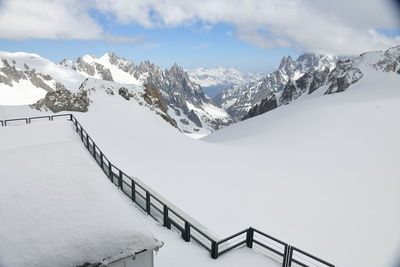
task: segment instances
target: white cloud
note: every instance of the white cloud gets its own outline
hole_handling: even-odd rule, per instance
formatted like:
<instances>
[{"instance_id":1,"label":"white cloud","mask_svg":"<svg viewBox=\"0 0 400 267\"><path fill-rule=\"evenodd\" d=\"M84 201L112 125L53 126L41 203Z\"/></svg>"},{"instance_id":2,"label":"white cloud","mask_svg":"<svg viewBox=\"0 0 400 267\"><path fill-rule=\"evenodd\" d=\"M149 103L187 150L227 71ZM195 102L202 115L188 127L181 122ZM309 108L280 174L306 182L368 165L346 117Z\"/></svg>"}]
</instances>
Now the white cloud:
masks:
<instances>
[{"instance_id":1,"label":"white cloud","mask_svg":"<svg viewBox=\"0 0 400 267\"><path fill-rule=\"evenodd\" d=\"M339 54L354 54L369 50L381 49L400 43L400 38L390 38L378 33L377 29L392 29L396 27L396 17L389 5L389 0L337 0L333 1L319 0L206 0L199 1L184 0L92 0L98 8L104 12L111 12L122 23L137 23L146 27L174 27L180 25L190 25L197 21L210 24L221 23L227 23L235 26L238 39L266 48L277 47L299 47L304 50L323 53Z\"/></svg>"},{"instance_id":2,"label":"white cloud","mask_svg":"<svg viewBox=\"0 0 400 267\"><path fill-rule=\"evenodd\" d=\"M208 27L218 23L226 23L235 27L235 33L237 38L264 48L279 47L289 47L314 52L336 54L354 54L369 50L382 49L400 43L400 37L391 38L379 33L377 29L394 29L399 26L396 15L389 5L389 0L283 0L204 0L200 1L184 0L90 0L83 1L75 0L3 0L0 9L0 38L14 39L37 38L68 39L113 39L106 35L98 22L89 16L89 8L94 9L106 15L115 19L117 23L129 25L135 23L147 28L163 27L190 26L199 21ZM113 38L120 41L135 42L141 37L120 37Z\"/></svg>"},{"instance_id":3,"label":"white cloud","mask_svg":"<svg viewBox=\"0 0 400 267\"><path fill-rule=\"evenodd\" d=\"M60 1L44 0L2 0L0 6L0 38L9 39L46 38L47 39L92 39L99 38L103 31L96 21L92 19L86 11L81 7L77 1L73 0Z\"/></svg>"}]
</instances>

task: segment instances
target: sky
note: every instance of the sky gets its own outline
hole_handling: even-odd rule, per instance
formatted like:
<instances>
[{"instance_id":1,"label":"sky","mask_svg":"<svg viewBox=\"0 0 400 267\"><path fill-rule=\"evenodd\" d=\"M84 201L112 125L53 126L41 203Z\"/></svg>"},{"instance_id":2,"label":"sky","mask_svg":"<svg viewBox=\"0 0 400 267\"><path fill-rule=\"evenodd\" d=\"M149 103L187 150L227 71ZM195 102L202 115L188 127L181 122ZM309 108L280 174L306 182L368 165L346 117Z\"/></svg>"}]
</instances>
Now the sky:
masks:
<instances>
[{"instance_id":1,"label":"sky","mask_svg":"<svg viewBox=\"0 0 400 267\"><path fill-rule=\"evenodd\" d=\"M277 67L282 57L288 55L295 57L304 52L341 55L352 55L372 50L379 50L400 44L400 17L393 0L284 0L151 0L0 0L0 50L13 52L20 51L36 53L57 63L66 57L73 60L82 55L89 54L100 56L108 52L114 52L137 63L144 60L148 60L166 69L175 63L187 69L202 67L208 68L221 66L235 67L243 71L267 73Z\"/></svg>"}]
</instances>

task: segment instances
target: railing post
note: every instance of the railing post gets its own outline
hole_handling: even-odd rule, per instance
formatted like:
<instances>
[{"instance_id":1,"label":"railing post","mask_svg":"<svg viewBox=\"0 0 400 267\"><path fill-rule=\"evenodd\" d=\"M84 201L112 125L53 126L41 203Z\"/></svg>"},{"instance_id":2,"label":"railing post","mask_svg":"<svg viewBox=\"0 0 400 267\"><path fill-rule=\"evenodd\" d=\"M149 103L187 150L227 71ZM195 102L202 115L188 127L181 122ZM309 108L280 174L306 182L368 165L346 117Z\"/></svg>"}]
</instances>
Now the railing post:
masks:
<instances>
[{"instance_id":1,"label":"railing post","mask_svg":"<svg viewBox=\"0 0 400 267\"><path fill-rule=\"evenodd\" d=\"M4 126L7 126L7 120L4 121Z\"/></svg>"},{"instance_id":2,"label":"railing post","mask_svg":"<svg viewBox=\"0 0 400 267\"><path fill-rule=\"evenodd\" d=\"M135 186L136 188L134 180L131 180L131 197L134 203L135 201L136 203L136 191Z\"/></svg>"},{"instance_id":3,"label":"railing post","mask_svg":"<svg viewBox=\"0 0 400 267\"><path fill-rule=\"evenodd\" d=\"M108 170L109 172L109 177L112 182L113 184L114 182L112 170L111 163L109 162Z\"/></svg>"},{"instance_id":4,"label":"railing post","mask_svg":"<svg viewBox=\"0 0 400 267\"><path fill-rule=\"evenodd\" d=\"M218 244L217 242L213 240L211 243L211 258L213 259L217 259L218 257Z\"/></svg>"},{"instance_id":5,"label":"railing post","mask_svg":"<svg viewBox=\"0 0 400 267\"><path fill-rule=\"evenodd\" d=\"M283 260L282 267L286 267L291 266L291 258L292 248L291 246L286 244L284 250Z\"/></svg>"},{"instance_id":6,"label":"railing post","mask_svg":"<svg viewBox=\"0 0 400 267\"><path fill-rule=\"evenodd\" d=\"M100 151L100 165L103 171L104 171L103 162L104 164L103 159L103 154L101 150Z\"/></svg>"},{"instance_id":7,"label":"railing post","mask_svg":"<svg viewBox=\"0 0 400 267\"><path fill-rule=\"evenodd\" d=\"M123 181L122 172L123 171L119 170L118 185L121 189L122 191L123 189Z\"/></svg>"},{"instance_id":8,"label":"railing post","mask_svg":"<svg viewBox=\"0 0 400 267\"><path fill-rule=\"evenodd\" d=\"M151 210L149 209L151 208L150 201L151 201L150 196L150 194L147 190L146 193L146 210L149 215Z\"/></svg>"},{"instance_id":9,"label":"railing post","mask_svg":"<svg viewBox=\"0 0 400 267\"><path fill-rule=\"evenodd\" d=\"M92 150L93 153L91 153L94 158L96 161L97 163L96 152L96 145L94 141L92 139L93 143Z\"/></svg>"},{"instance_id":10,"label":"railing post","mask_svg":"<svg viewBox=\"0 0 400 267\"><path fill-rule=\"evenodd\" d=\"M3 122L4 121L0 120L1 126L3 126Z\"/></svg>"},{"instance_id":11,"label":"railing post","mask_svg":"<svg viewBox=\"0 0 400 267\"><path fill-rule=\"evenodd\" d=\"M55 120L54 119L53 116L50 116L49 119L51 121Z\"/></svg>"},{"instance_id":12,"label":"railing post","mask_svg":"<svg viewBox=\"0 0 400 267\"><path fill-rule=\"evenodd\" d=\"M81 124L80 126L80 134L81 140L83 143L83 128Z\"/></svg>"},{"instance_id":13,"label":"railing post","mask_svg":"<svg viewBox=\"0 0 400 267\"><path fill-rule=\"evenodd\" d=\"M182 232L182 238L187 242L191 241L190 240L190 226L189 222L185 221L184 228Z\"/></svg>"},{"instance_id":14,"label":"railing post","mask_svg":"<svg viewBox=\"0 0 400 267\"><path fill-rule=\"evenodd\" d=\"M285 245L284 249L283 258L282 267L287 267L288 261L288 245Z\"/></svg>"},{"instance_id":15,"label":"railing post","mask_svg":"<svg viewBox=\"0 0 400 267\"><path fill-rule=\"evenodd\" d=\"M166 229L171 229L171 222L170 222L168 213L169 213L168 207L165 205L163 205L163 223L164 227L168 228Z\"/></svg>"},{"instance_id":16,"label":"railing post","mask_svg":"<svg viewBox=\"0 0 400 267\"><path fill-rule=\"evenodd\" d=\"M253 246L254 232L253 228L250 227L247 231L246 236L246 244L248 248L252 248Z\"/></svg>"},{"instance_id":17,"label":"railing post","mask_svg":"<svg viewBox=\"0 0 400 267\"><path fill-rule=\"evenodd\" d=\"M31 123L31 119L29 118L27 118L26 123L29 124Z\"/></svg>"},{"instance_id":18,"label":"railing post","mask_svg":"<svg viewBox=\"0 0 400 267\"><path fill-rule=\"evenodd\" d=\"M70 114L69 113L70 121L73 121L73 116L74 115Z\"/></svg>"},{"instance_id":19,"label":"railing post","mask_svg":"<svg viewBox=\"0 0 400 267\"><path fill-rule=\"evenodd\" d=\"M289 245L288 248L289 246L288 251L289 251L288 256L288 267L291 267L292 263L293 249L293 247Z\"/></svg>"},{"instance_id":20,"label":"railing post","mask_svg":"<svg viewBox=\"0 0 400 267\"><path fill-rule=\"evenodd\" d=\"M86 135L86 146L90 153L89 139L89 136L87 132Z\"/></svg>"}]
</instances>

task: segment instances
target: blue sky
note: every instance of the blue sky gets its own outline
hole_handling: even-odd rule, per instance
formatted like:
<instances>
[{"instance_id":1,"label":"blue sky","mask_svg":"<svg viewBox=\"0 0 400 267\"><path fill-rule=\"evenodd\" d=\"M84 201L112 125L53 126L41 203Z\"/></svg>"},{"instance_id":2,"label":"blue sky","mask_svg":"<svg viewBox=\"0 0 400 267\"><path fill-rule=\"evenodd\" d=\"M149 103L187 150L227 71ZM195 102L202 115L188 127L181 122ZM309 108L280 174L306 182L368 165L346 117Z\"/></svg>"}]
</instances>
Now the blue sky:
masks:
<instances>
[{"instance_id":1,"label":"blue sky","mask_svg":"<svg viewBox=\"0 0 400 267\"><path fill-rule=\"evenodd\" d=\"M185 68L212 67L224 66L237 68L243 71L267 73L276 68L284 55L295 57L304 52L350 55L372 50L383 49L400 44L400 21L399 17L387 0L340 0L331 1L295 0L288 2L277 0L204 0L200 2L188 0L89 0L85 1L73 0L35 0L35 4L30 0L2 0L0 6L0 50L13 52L20 51L36 53L57 63L66 57L73 60L82 55L89 54L100 56L108 52L114 52L137 63L144 60L148 60L166 69L175 63Z\"/></svg>"},{"instance_id":2,"label":"blue sky","mask_svg":"<svg viewBox=\"0 0 400 267\"><path fill-rule=\"evenodd\" d=\"M296 57L298 53L291 49L285 48L264 49L252 44L241 41L234 36L235 31L234 27L224 24L212 25L198 23L189 27L182 26L171 28L163 28L147 29L137 25L121 25L102 19L101 21L108 33L122 36L141 35L143 39L137 44L126 42L115 43L103 40L53 40L39 39L17 40L0 40L1 50L16 52L20 51L36 53L55 62L59 62L65 58L74 59L85 54L93 54L99 57L107 52L116 52L119 56L131 59L137 64L141 61L148 60L164 68L168 68L175 63L185 68L212 67L224 66L237 68L244 71L267 73L278 66L281 58L285 55Z\"/></svg>"}]
</instances>

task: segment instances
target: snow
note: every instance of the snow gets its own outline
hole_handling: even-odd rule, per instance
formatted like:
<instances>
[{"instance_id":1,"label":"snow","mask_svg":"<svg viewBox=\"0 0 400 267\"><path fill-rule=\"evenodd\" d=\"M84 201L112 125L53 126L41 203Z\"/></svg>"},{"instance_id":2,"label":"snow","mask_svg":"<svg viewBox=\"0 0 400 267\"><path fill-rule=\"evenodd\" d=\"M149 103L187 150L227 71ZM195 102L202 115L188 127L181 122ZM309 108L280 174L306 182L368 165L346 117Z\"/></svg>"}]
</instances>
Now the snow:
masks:
<instances>
[{"instance_id":1,"label":"snow","mask_svg":"<svg viewBox=\"0 0 400 267\"><path fill-rule=\"evenodd\" d=\"M101 262L108 257L122 258L145 249L153 249L161 245L153 236L145 225L141 215L132 211L130 204L115 187L108 182L101 170L86 151L69 122L53 122L51 123L39 123L26 126L4 127L0 128L0 139L8 142L0 142L0 158L2 174L0 181L0 215L1 219L0 236L0 266L74 266L89 262Z\"/></svg>"},{"instance_id":2,"label":"snow","mask_svg":"<svg viewBox=\"0 0 400 267\"><path fill-rule=\"evenodd\" d=\"M50 75L54 79L58 81L64 85L67 89L75 91L79 88L79 86L85 78L85 77L81 75L75 71L66 67L56 64L47 59L43 58L36 54L21 52L17 52L13 53L0 51L0 58L6 59L10 61L14 60L16 62L16 66L18 70L25 70L24 64L27 64L31 69L35 69L37 72Z\"/></svg>"},{"instance_id":3,"label":"snow","mask_svg":"<svg viewBox=\"0 0 400 267\"><path fill-rule=\"evenodd\" d=\"M311 95L302 97L288 105L221 130L201 140L194 140L180 133L143 107L104 97L104 102L99 102L90 113L76 115L107 156L118 166L129 174L136 176L163 196L208 228L213 234L222 238L248 227L252 226L339 266L388 267L394 266L399 254L400 244L400 197L398 193L400 186L400 165L398 159L400 126L397 122L400 111L399 75L394 73L373 72L363 69L364 77L344 93L322 96L324 88L319 89ZM208 253L194 244L187 244L178 239L175 234L151 227L156 236L166 242L155 261L161 266L218 266L268 266L268 259L245 248L223 256L215 262L210 259ZM0 114L7 117L22 112L23 108L3 107Z\"/></svg>"},{"instance_id":4,"label":"snow","mask_svg":"<svg viewBox=\"0 0 400 267\"><path fill-rule=\"evenodd\" d=\"M168 230L142 212L127 198L111 184L90 157L73 130L69 122L39 122L29 125L0 128L0 137L9 141L0 143L0 159L2 163L2 172L7 179L0 180L0 215L7 220L2 221L0 231L0 266L74 266L85 261L98 261L121 250L136 250L136 244L131 245L132 241L138 241L138 233L142 238L149 235L148 230L165 243L155 257L155 266L162 267L196 267L213 266L217 267L238 266L279 266L279 264L263 255L245 248L237 250L217 260L211 259L208 252L195 243L185 243L176 232ZM143 229L143 224L138 225L138 220L145 224L147 229ZM154 241L145 239L141 245ZM125 247L126 243L131 247Z\"/></svg>"},{"instance_id":5,"label":"snow","mask_svg":"<svg viewBox=\"0 0 400 267\"><path fill-rule=\"evenodd\" d=\"M162 195L221 237L227 236L251 225L298 247L340 266L388 266L397 254L400 245L399 182L400 167L398 160L400 126L395 122L400 111L397 73L365 73L364 78L344 93L320 97L317 93L271 112L219 131L199 141L188 138L143 110L128 111L138 116L123 116L129 112L109 103L107 110L100 109L93 113L78 115L85 126L117 166L138 177Z\"/></svg>"},{"instance_id":6,"label":"snow","mask_svg":"<svg viewBox=\"0 0 400 267\"><path fill-rule=\"evenodd\" d=\"M40 99L44 98L47 92L43 89L32 85L29 81L25 80L21 80L18 82L13 82L13 86L11 87L5 84L0 83L0 105L28 105L34 103Z\"/></svg>"}]
</instances>

